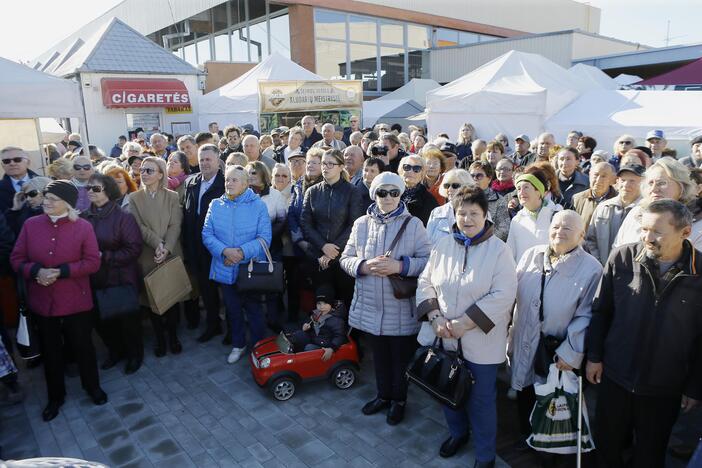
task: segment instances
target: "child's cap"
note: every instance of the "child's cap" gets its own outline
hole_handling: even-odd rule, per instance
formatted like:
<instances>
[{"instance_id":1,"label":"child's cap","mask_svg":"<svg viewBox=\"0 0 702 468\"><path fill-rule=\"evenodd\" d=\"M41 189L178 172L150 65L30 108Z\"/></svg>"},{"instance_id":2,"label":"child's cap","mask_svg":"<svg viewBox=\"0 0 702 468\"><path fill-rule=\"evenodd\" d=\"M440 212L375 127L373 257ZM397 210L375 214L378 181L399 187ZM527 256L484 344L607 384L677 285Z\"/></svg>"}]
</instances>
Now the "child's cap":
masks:
<instances>
[{"instance_id":1,"label":"child's cap","mask_svg":"<svg viewBox=\"0 0 702 468\"><path fill-rule=\"evenodd\" d=\"M316 289L316 302L323 302L331 304L335 301L335 292L333 286L326 284L323 285Z\"/></svg>"}]
</instances>

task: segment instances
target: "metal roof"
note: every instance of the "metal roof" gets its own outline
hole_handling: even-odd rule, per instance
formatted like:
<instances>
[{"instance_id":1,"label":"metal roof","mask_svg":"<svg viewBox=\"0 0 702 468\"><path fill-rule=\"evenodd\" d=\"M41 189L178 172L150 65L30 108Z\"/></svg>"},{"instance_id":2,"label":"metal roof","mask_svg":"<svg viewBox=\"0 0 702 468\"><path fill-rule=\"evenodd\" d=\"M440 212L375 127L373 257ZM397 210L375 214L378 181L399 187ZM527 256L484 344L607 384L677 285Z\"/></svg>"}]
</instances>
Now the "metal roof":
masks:
<instances>
[{"instance_id":1,"label":"metal roof","mask_svg":"<svg viewBox=\"0 0 702 468\"><path fill-rule=\"evenodd\" d=\"M690 45L684 45L622 53L574 60L574 63L581 63L594 66L604 70L609 69L613 69L679 62L696 60L702 57L702 44L694 44Z\"/></svg>"}]
</instances>

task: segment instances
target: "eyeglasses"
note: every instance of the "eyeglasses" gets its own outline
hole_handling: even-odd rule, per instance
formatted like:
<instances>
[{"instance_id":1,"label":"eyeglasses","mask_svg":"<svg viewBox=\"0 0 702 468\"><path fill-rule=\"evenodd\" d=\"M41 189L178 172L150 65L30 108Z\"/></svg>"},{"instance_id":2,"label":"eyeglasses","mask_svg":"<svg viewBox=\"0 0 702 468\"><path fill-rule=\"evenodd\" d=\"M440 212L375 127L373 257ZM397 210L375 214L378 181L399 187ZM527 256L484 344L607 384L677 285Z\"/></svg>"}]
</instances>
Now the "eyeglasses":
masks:
<instances>
[{"instance_id":1,"label":"eyeglasses","mask_svg":"<svg viewBox=\"0 0 702 468\"><path fill-rule=\"evenodd\" d=\"M376 196L380 198L386 198L389 194L392 198L396 198L400 196L400 190L398 189L384 190L386 189L378 189L376 192Z\"/></svg>"},{"instance_id":2,"label":"eyeglasses","mask_svg":"<svg viewBox=\"0 0 702 468\"><path fill-rule=\"evenodd\" d=\"M33 198L40 194L38 190L32 190L26 193L25 192L25 196L29 198Z\"/></svg>"},{"instance_id":3,"label":"eyeglasses","mask_svg":"<svg viewBox=\"0 0 702 468\"><path fill-rule=\"evenodd\" d=\"M456 189L458 189L463 185L459 183L444 183L443 186L443 188L447 190L451 188Z\"/></svg>"},{"instance_id":4,"label":"eyeglasses","mask_svg":"<svg viewBox=\"0 0 702 468\"><path fill-rule=\"evenodd\" d=\"M651 181L647 181L647 186L650 188L657 188L663 190L667 189L670 185L668 181L666 180L649 180Z\"/></svg>"},{"instance_id":5,"label":"eyeglasses","mask_svg":"<svg viewBox=\"0 0 702 468\"><path fill-rule=\"evenodd\" d=\"M496 172L513 172L513 168L511 166L507 165L503 165L503 166L496 168Z\"/></svg>"},{"instance_id":6,"label":"eyeglasses","mask_svg":"<svg viewBox=\"0 0 702 468\"><path fill-rule=\"evenodd\" d=\"M93 168L91 164L80 165L78 164L74 164L73 167L73 169L77 171L82 170L83 170L87 171L92 169Z\"/></svg>"},{"instance_id":7,"label":"eyeglasses","mask_svg":"<svg viewBox=\"0 0 702 468\"><path fill-rule=\"evenodd\" d=\"M335 166L341 166L341 164L327 161L322 163L322 166L326 168L331 168Z\"/></svg>"},{"instance_id":8,"label":"eyeglasses","mask_svg":"<svg viewBox=\"0 0 702 468\"><path fill-rule=\"evenodd\" d=\"M628 145L632 144L632 141L620 141L619 144L624 145Z\"/></svg>"},{"instance_id":9,"label":"eyeglasses","mask_svg":"<svg viewBox=\"0 0 702 468\"><path fill-rule=\"evenodd\" d=\"M95 193L99 193L103 191L103 187L102 187L98 185L90 185L86 186L87 191L91 191Z\"/></svg>"},{"instance_id":10,"label":"eyeglasses","mask_svg":"<svg viewBox=\"0 0 702 468\"><path fill-rule=\"evenodd\" d=\"M153 175L156 171L155 169L151 168L140 168L140 173L143 174Z\"/></svg>"},{"instance_id":11,"label":"eyeglasses","mask_svg":"<svg viewBox=\"0 0 702 468\"><path fill-rule=\"evenodd\" d=\"M417 165L403 164L402 168L404 172L408 172L412 171L416 173L420 173L422 171L423 167L422 165Z\"/></svg>"},{"instance_id":12,"label":"eyeglasses","mask_svg":"<svg viewBox=\"0 0 702 468\"><path fill-rule=\"evenodd\" d=\"M473 179L480 180L486 177L487 176L483 173L470 173L470 175Z\"/></svg>"},{"instance_id":13,"label":"eyeglasses","mask_svg":"<svg viewBox=\"0 0 702 468\"><path fill-rule=\"evenodd\" d=\"M8 165L12 162L17 163L23 162L21 161L26 158L21 157L15 157L13 158L2 159L2 163L6 165Z\"/></svg>"},{"instance_id":14,"label":"eyeglasses","mask_svg":"<svg viewBox=\"0 0 702 468\"><path fill-rule=\"evenodd\" d=\"M277 174L273 177L278 178L287 178L290 177L286 174Z\"/></svg>"}]
</instances>

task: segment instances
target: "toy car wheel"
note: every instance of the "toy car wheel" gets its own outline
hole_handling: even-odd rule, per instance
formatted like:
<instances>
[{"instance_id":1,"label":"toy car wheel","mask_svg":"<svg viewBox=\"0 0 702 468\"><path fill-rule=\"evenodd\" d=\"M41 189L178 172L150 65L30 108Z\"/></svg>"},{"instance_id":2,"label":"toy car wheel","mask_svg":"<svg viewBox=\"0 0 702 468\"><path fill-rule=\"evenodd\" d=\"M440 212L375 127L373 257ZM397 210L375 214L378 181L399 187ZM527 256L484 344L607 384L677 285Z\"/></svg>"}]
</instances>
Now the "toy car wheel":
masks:
<instances>
[{"instance_id":1,"label":"toy car wheel","mask_svg":"<svg viewBox=\"0 0 702 468\"><path fill-rule=\"evenodd\" d=\"M334 384L337 388L342 389L347 389L351 387L355 382L356 378L356 372L352 367L348 366L342 366L334 371L332 378Z\"/></svg>"},{"instance_id":2,"label":"toy car wheel","mask_svg":"<svg viewBox=\"0 0 702 468\"><path fill-rule=\"evenodd\" d=\"M271 385L271 391L274 398L279 401L286 401L293 397L295 393L296 389L295 381L289 377L282 377L275 380Z\"/></svg>"}]
</instances>

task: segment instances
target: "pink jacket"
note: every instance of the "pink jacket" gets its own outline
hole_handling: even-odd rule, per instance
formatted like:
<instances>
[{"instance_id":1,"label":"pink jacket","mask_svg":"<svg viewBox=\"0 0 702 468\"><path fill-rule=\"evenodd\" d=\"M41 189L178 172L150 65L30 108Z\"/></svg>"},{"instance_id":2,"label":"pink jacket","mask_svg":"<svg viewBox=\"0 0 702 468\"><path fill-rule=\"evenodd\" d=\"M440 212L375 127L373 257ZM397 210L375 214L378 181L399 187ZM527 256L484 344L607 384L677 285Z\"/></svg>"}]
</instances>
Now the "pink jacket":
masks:
<instances>
[{"instance_id":1,"label":"pink jacket","mask_svg":"<svg viewBox=\"0 0 702 468\"><path fill-rule=\"evenodd\" d=\"M27 300L29 310L43 316L66 316L90 310L94 307L90 285L90 275L98 271L100 267L100 259L97 241L91 224L82 218L72 222L66 216L53 223L47 215L40 215L28 219L23 226L10 258L13 269L25 278L27 286ZM60 277L50 286L39 285L35 280L40 268L58 268L61 272Z\"/></svg>"}]
</instances>

